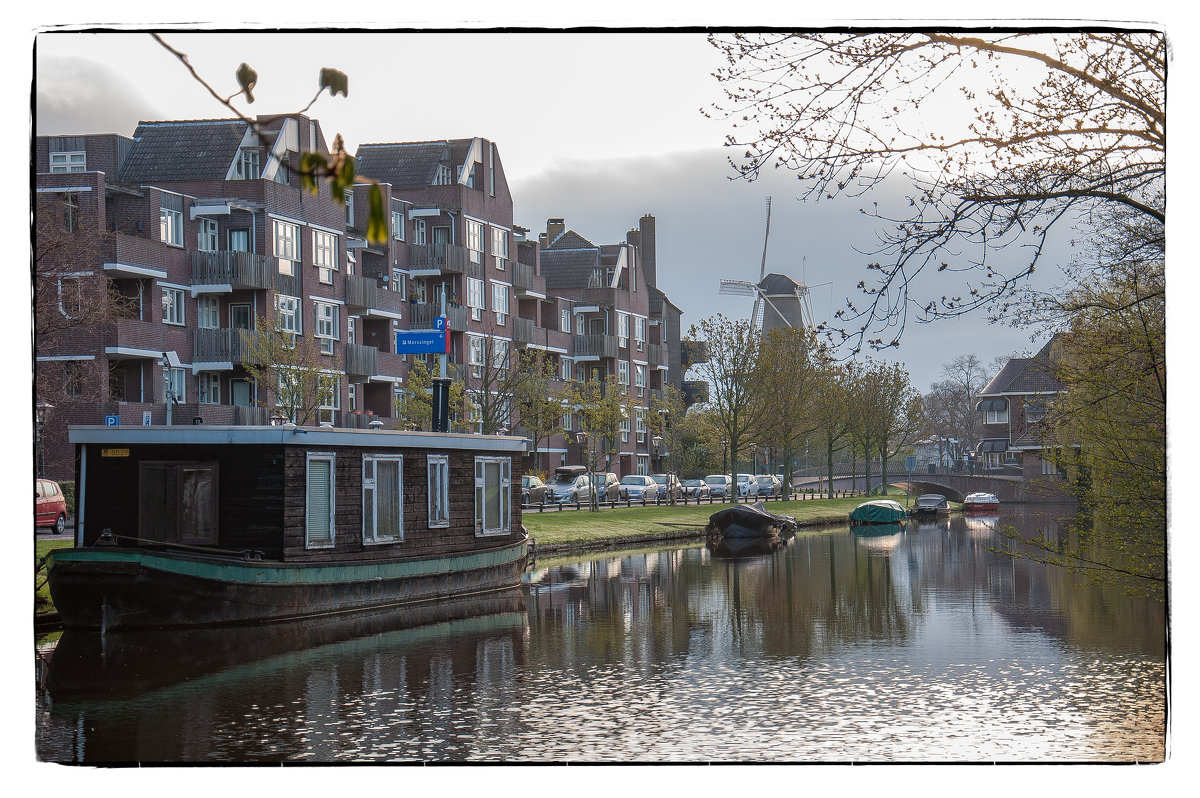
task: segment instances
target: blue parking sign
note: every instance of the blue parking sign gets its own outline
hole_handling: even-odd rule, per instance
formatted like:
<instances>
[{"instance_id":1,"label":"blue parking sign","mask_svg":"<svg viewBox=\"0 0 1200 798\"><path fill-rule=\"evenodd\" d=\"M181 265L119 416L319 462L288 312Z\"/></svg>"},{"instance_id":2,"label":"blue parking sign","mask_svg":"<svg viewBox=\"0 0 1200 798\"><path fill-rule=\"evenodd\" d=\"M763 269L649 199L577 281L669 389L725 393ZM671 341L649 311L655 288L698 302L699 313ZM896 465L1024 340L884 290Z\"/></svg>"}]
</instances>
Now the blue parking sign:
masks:
<instances>
[{"instance_id":1,"label":"blue parking sign","mask_svg":"<svg viewBox=\"0 0 1200 798\"><path fill-rule=\"evenodd\" d=\"M119 426L119 415L115 414L109 414L105 416L105 426Z\"/></svg>"}]
</instances>

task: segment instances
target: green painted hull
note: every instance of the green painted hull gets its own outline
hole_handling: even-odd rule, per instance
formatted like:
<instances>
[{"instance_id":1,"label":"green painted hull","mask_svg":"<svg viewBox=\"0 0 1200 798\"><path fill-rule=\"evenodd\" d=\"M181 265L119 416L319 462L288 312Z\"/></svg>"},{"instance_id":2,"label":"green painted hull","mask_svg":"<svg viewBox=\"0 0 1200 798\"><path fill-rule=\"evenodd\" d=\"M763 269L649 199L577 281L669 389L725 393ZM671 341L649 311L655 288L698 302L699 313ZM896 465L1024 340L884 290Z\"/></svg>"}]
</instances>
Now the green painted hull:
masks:
<instances>
[{"instance_id":1,"label":"green painted hull","mask_svg":"<svg viewBox=\"0 0 1200 798\"><path fill-rule=\"evenodd\" d=\"M397 606L518 586L526 565L527 551L525 540L512 545L426 559L353 562L295 563L257 561L185 552L99 547L55 551L51 564L48 583L59 614L67 628L145 628L220 625L282 620Z\"/></svg>"}]
</instances>

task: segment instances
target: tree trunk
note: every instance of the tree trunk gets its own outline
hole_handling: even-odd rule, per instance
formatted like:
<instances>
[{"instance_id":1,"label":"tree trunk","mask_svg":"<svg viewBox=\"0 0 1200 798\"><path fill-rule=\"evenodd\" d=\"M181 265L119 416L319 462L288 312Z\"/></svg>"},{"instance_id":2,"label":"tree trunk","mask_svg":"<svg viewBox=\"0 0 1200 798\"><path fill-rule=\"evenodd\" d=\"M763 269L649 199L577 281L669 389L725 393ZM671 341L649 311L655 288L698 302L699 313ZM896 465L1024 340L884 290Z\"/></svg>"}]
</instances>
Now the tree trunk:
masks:
<instances>
[{"instance_id":1,"label":"tree trunk","mask_svg":"<svg viewBox=\"0 0 1200 798\"><path fill-rule=\"evenodd\" d=\"M864 468L865 472L864 476L865 490L865 495L870 496L871 492L870 486L871 464L871 460L869 444L864 444Z\"/></svg>"}]
</instances>

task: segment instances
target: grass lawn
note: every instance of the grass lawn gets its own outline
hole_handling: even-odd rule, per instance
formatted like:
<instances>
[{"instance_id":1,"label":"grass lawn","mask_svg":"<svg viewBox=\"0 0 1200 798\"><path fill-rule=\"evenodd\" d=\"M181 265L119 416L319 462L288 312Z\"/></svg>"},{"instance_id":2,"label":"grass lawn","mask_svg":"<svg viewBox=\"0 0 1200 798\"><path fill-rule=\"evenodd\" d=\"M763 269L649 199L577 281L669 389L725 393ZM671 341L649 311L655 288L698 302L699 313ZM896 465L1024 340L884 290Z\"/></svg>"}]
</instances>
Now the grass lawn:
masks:
<instances>
[{"instance_id":1,"label":"grass lawn","mask_svg":"<svg viewBox=\"0 0 1200 798\"><path fill-rule=\"evenodd\" d=\"M541 513L527 511L522 513L522 522L540 547L573 544L587 544L628 537L666 534L688 528L701 529L707 526L710 515L732 505L715 503L691 505L603 508L597 513L581 510L550 511ZM771 513L795 516L799 525L848 522L848 512L866 499L859 497L765 503ZM888 498L894 498L903 503L905 495L889 493Z\"/></svg>"},{"instance_id":2,"label":"grass lawn","mask_svg":"<svg viewBox=\"0 0 1200 798\"><path fill-rule=\"evenodd\" d=\"M41 612L53 609L47 585L45 584L47 569L43 563L35 575L36 594L35 603L37 612ZM74 544L69 540L37 540L35 544L35 566L41 562L52 549L69 548Z\"/></svg>"}]
</instances>

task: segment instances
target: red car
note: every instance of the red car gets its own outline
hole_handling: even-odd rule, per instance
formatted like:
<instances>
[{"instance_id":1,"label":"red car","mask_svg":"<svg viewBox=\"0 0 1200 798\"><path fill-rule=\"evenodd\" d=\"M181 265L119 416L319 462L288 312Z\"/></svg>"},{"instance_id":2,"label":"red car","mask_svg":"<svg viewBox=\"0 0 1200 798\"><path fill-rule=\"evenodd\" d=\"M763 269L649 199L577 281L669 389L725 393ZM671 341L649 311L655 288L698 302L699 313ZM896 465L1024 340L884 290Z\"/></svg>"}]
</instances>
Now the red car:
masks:
<instances>
[{"instance_id":1,"label":"red car","mask_svg":"<svg viewBox=\"0 0 1200 798\"><path fill-rule=\"evenodd\" d=\"M37 479L35 490L35 526L42 528L52 528L55 534L63 534L66 529L66 506L65 497L59 484L51 480Z\"/></svg>"}]
</instances>

